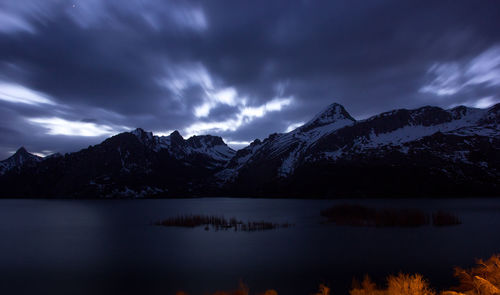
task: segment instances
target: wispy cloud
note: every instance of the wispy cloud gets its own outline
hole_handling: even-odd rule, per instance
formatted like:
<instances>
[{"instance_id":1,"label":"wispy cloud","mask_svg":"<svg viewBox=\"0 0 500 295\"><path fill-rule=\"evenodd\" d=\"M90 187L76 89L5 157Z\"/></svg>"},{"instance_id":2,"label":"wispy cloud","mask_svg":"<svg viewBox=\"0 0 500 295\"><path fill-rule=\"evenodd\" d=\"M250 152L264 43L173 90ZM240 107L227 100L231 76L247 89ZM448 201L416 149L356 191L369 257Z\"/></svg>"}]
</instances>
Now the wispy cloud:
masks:
<instances>
[{"instance_id":1,"label":"wispy cloud","mask_svg":"<svg viewBox=\"0 0 500 295\"><path fill-rule=\"evenodd\" d=\"M90 137L94 137L106 135L111 135L129 129L125 127L120 127L116 128L109 125L92 123L90 122L72 121L61 118L55 117L48 118L26 118L30 123L35 124L47 129L46 134L51 135L79 136Z\"/></svg>"},{"instance_id":2,"label":"wispy cloud","mask_svg":"<svg viewBox=\"0 0 500 295\"><path fill-rule=\"evenodd\" d=\"M473 106L477 108L487 108L495 104L500 102L500 100L490 96L487 97L481 98L474 102Z\"/></svg>"},{"instance_id":3,"label":"wispy cloud","mask_svg":"<svg viewBox=\"0 0 500 295\"><path fill-rule=\"evenodd\" d=\"M305 124L305 122L296 122L298 123L293 123L289 125L285 131L286 132L290 132L301 126Z\"/></svg>"},{"instance_id":4,"label":"wispy cloud","mask_svg":"<svg viewBox=\"0 0 500 295\"><path fill-rule=\"evenodd\" d=\"M448 96L456 94L464 90L469 87L477 85L481 85L488 87L500 86L500 44L490 48L468 62L462 63L458 62L436 63L429 68L428 73L434 77L434 79L420 88L420 92L434 94L440 96Z\"/></svg>"},{"instance_id":5,"label":"wispy cloud","mask_svg":"<svg viewBox=\"0 0 500 295\"><path fill-rule=\"evenodd\" d=\"M56 104L49 96L21 85L17 84L4 82L0 82L0 100L1 100L13 103L19 103L33 105L47 104L52 105Z\"/></svg>"},{"instance_id":6,"label":"wispy cloud","mask_svg":"<svg viewBox=\"0 0 500 295\"><path fill-rule=\"evenodd\" d=\"M280 111L285 107L291 104L293 100L292 98L276 98L262 105L256 107L242 106L237 114L235 118L227 119L229 120L210 122L196 122L185 128L185 133L190 135L201 134L212 132L216 133L230 131L235 131L242 126L251 122L255 119L265 116L267 113L272 112Z\"/></svg>"},{"instance_id":7,"label":"wispy cloud","mask_svg":"<svg viewBox=\"0 0 500 295\"><path fill-rule=\"evenodd\" d=\"M33 33L35 31L32 25L22 17L17 15L10 14L0 11L0 32L8 33L12 33L22 31Z\"/></svg>"}]
</instances>

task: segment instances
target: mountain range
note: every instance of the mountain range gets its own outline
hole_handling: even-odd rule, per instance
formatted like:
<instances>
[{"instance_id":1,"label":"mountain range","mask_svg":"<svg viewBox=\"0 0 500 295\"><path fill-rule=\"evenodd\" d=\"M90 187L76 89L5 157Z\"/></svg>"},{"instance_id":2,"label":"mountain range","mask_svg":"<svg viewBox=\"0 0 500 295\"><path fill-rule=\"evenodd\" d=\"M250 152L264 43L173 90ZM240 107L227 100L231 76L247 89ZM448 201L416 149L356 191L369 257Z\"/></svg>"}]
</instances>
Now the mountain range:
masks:
<instances>
[{"instance_id":1,"label":"mountain range","mask_svg":"<svg viewBox=\"0 0 500 295\"><path fill-rule=\"evenodd\" d=\"M225 144L221 137L208 135L196 136L185 139L176 130L168 136L156 136L139 128L110 137L101 143L73 153L56 154L42 158L31 154L21 147L12 157L0 162L0 197L60 198L175 197L218 196L325 198L344 197L415 197L500 196L500 103L484 110L462 106L449 109L427 106L412 110L400 109L382 113L364 120L355 120L342 105L334 103L303 125L288 133L274 133L262 141L257 139L245 148L235 151Z\"/></svg>"}]
</instances>

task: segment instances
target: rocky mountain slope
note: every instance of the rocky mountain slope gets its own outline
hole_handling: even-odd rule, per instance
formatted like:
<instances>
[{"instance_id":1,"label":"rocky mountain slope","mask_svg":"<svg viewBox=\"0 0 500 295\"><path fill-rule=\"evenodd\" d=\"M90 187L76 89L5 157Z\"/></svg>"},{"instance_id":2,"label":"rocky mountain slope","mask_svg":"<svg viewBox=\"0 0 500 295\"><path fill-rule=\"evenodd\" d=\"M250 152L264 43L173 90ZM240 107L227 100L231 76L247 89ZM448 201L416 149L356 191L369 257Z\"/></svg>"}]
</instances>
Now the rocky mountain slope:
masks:
<instances>
[{"instance_id":1,"label":"rocky mountain slope","mask_svg":"<svg viewBox=\"0 0 500 295\"><path fill-rule=\"evenodd\" d=\"M75 153L45 159L24 156L33 160L15 162L12 157L0 163L0 196L68 196L85 197L156 196L160 197L216 195L240 196L299 197L351 197L460 196L500 196L500 103L487 109L478 109L461 106L448 110L428 106L413 110L400 109L380 114L357 122L340 104L332 104L304 125L288 133L274 134L262 141L256 140L246 147L236 152L229 148L219 136L197 136L184 140L177 131L166 137L159 137L140 129L114 136L100 144Z\"/></svg>"},{"instance_id":2,"label":"rocky mountain slope","mask_svg":"<svg viewBox=\"0 0 500 295\"><path fill-rule=\"evenodd\" d=\"M341 106L335 104L315 117L332 118L325 124L311 129L309 123L287 134L273 135L262 142L253 143L250 147L238 152L226 169L234 169L235 171L221 171L216 175L230 191L243 194L272 195L287 194L301 196L355 196L466 195L499 195L500 163L500 104L487 109L466 108L462 106L447 110L435 107L424 107L414 110L401 109L388 112L360 121L354 121ZM322 134L317 137L309 135L316 131ZM236 165L238 159L245 164Z\"/></svg>"},{"instance_id":3,"label":"rocky mountain slope","mask_svg":"<svg viewBox=\"0 0 500 295\"><path fill-rule=\"evenodd\" d=\"M34 166L44 158L32 154L27 151L24 147L21 147L10 157L6 160L0 161L0 175L4 175L7 171L14 170L19 171L20 168L24 166Z\"/></svg>"},{"instance_id":4,"label":"rocky mountain slope","mask_svg":"<svg viewBox=\"0 0 500 295\"><path fill-rule=\"evenodd\" d=\"M210 136L195 136L186 140L176 131L168 136L158 137L139 128L131 132L122 133L112 137L97 145L70 154L48 157L40 161L37 165L20 165L4 170L0 179L0 196L5 197L109 197L182 196L193 194L199 191L205 181L225 165L233 156L235 152L224 143L220 137ZM2 162L13 162L10 158Z\"/></svg>"}]
</instances>

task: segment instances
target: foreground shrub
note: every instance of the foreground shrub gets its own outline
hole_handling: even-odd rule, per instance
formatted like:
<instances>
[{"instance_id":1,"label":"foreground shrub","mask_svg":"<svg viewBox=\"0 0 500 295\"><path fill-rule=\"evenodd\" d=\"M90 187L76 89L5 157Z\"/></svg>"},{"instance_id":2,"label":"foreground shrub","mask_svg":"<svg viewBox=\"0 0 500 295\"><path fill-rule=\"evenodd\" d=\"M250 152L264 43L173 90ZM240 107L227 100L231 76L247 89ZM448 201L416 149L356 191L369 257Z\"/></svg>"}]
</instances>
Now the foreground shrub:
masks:
<instances>
[{"instance_id":1,"label":"foreground shrub","mask_svg":"<svg viewBox=\"0 0 500 295\"><path fill-rule=\"evenodd\" d=\"M330 295L330 288L323 284L320 284L318 292L313 295Z\"/></svg>"},{"instance_id":2,"label":"foreground shrub","mask_svg":"<svg viewBox=\"0 0 500 295\"><path fill-rule=\"evenodd\" d=\"M463 269L459 267L455 268L455 275L459 280L460 284L455 290L470 295L491 295L500 294L500 255L493 255L492 257L485 261L481 259L477 260L477 266L470 269Z\"/></svg>"},{"instance_id":3,"label":"foreground shrub","mask_svg":"<svg viewBox=\"0 0 500 295\"><path fill-rule=\"evenodd\" d=\"M411 275L405 274L400 274L397 276L389 276L387 279L387 289L381 289L377 288L376 284L372 282L370 278L366 275L361 285L354 280L353 286L349 293L352 295L435 295L435 293L429 286L426 280L424 280L422 276L418 274Z\"/></svg>"},{"instance_id":4,"label":"foreground shrub","mask_svg":"<svg viewBox=\"0 0 500 295\"><path fill-rule=\"evenodd\" d=\"M349 292L350 295L387 295L387 290L378 289L376 285L371 279L368 275L366 275L361 283L354 279L352 288Z\"/></svg>"},{"instance_id":5,"label":"foreground shrub","mask_svg":"<svg viewBox=\"0 0 500 295\"><path fill-rule=\"evenodd\" d=\"M439 295L500 295L500 255L494 255L486 261L481 260L477 260L477 266L470 269L455 268L455 275L459 280L461 284L453 290L442 291ZM387 279L387 289L378 288L376 284L371 280L369 276L365 276L361 283L354 279L352 288L349 292L350 295L436 295L436 292L430 288L428 282L419 274L410 275L401 273L396 276L389 276ZM250 295L249 290L247 286L240 282L239 288L234 291L217 291L212 295ZM321 284L318 291L314 295L330 295L330 288L323 284ZM278 295L277 291L271 289L257 295ZM188 295L187 293L180 291L175 295Z\"/></svg>"},{"instance_id":6,"label":"foreground shrub","mask_svg":"<svg viewBox=\"0 0 500 295\"><path fill-rule=\"evenodd\" d=\"M397 276L390 276L388 279L388 285L387 294L390 295L435 295L435 293L429 286L426 280L419 274L407 275L409 274L400 274Z\"/></svg>"}]
</instances>

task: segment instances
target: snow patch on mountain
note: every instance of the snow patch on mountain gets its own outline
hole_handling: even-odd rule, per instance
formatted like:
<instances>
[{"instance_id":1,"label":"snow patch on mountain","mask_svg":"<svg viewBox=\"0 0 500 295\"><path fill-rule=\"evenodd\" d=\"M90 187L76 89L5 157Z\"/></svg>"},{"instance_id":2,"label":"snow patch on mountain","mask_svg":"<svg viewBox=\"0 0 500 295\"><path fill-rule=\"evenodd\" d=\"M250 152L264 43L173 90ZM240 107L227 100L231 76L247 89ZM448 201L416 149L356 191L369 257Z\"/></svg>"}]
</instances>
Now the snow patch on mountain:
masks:
<instances>
[{"instance_id":1,"label":"snow patch on mountain","mask_svg":"<svg viewBox=\"0 0 500 295\"><path fill-rule=\"evenodd\" d=\"M225 144L221 137L207 135L201 136L193 136L186 140L182 137L178 131L173 132L167 136L156 136L151 132L147 132L140 128L138 128L130 132L130 133L136 136L139 141L156 152L163 150L166 150L177 159L185 159L195 154L201 154L211 158L214 162L214 166L222 166L234 156L235 151Z\"/></svg>"},{"instance_id":2,"label":"snow patch on mountain","mask_svg":"<svg viewBox=\"0 0 500 295\"><path fill-rule=\"evenodd\" d=\"M273 146L275 155L281 151L286 149L295 144L296 146L283 161L282 165L278 169L278 175L284 177L285 177L291 174L298 163L304 151L305 151L311 146L315 144L319 139L344 127L354 124L354 121L343 116L338 116L336 113L332 116L339 120L329 120L324 116L316 116L319 117L311 122L330 122L325 125L318 125L314 129L304 128L300 127L293 131L284 135L275 142Z\"/></svg>"},{"instance_id":3,"label":"snow patch on mountain","mask_svg":"<svg viewBox=\"0 0 500 295\"><path fill-rule=\"evenodd\" d=\"M414 124L415 119L424 114L425 109L419 110L412 113L409 125L403 127L390 132L376 134L373 129L371 131L369 135L360 139L360 145L361 149L368 148L375 148L387 145L401 145L401 144L417 140L423 137L432 135L438 132L449 133L466 136L477 134L478 129L485 129L483 128L474 128L486 114L487 110L467 108L468 109L457 109L447 110L455 120L441 124L426 126L419 124ZM494 127L492 128L490 134L495 133ZM486 129L484 133L489 133Z\"/></svg>"},{"instance_id":4,"label":"snow patch on mountain","mask_svg":"<svg viewBox=\"0 0 500 295\"><path fill-rule=\"evenodd\" d=\"M32 165L36 163L41 161L43 158L30 153L23 147L22 147L17 150L15 154L5 160L0 161L0 175L2 175L13 169L19 169L25 165Z\"/></svg>"},{"instance_id":5,"label":"snow patch on mountain","mask_svg":"<svg viewBox=\"0 0 500 295\"><path fill-rule=\"evenodd\" d=\"M303 131L307 131L311 129L337 122L345 120L350 120L348 121L354 122L355 120L345 109L343 106L337 103L333 103L321 112L316 115L309 122L298 128Z\"/></svg>"},{"instance_id":6,"label":"snow patch on mountain","mask_svg":"<svg viewBox=\"0 0 500 295\"><path fill-rule=\"evenodd\" d=\"M299 162L304 152L320 138L346 126L354 124L355 120L347 112L342 105L335 103L329 106L324 110L316 115L312 120L290 132L282 134L273 134L266 139L260 144L254 144L250 147L248 147L236 154L236 160L232 160L231 166L216 175L223 183L236 176L227 176L237 174L239 169L249 163L256 161L273 161L277 160L281 163L277 168L278 176L285 177L292 173Z\"/></svg>"}]
</instances>

